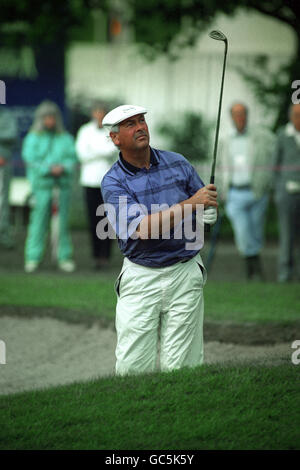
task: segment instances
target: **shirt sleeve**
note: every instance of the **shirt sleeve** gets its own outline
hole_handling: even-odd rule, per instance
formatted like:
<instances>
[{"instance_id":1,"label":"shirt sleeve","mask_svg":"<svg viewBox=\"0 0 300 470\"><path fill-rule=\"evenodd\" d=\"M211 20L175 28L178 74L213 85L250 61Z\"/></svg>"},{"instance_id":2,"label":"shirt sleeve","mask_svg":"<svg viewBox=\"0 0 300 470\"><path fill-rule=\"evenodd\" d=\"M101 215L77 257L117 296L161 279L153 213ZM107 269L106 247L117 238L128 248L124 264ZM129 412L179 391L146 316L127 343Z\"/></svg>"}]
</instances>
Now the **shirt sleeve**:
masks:
<instances>
[{"instance_id":1,"label":"shirt sleeve","mask_svg":"<svg viewBox=\"0 0 300 470\"><path fill-rule=\"evenodd\" d=\"M62 164L62 165L67 174L72 174L76 165L77 161L77 157L75 149L75 142L73 137L70 133L65 135L64 143L64 147L65 149Z\"/></svg>"},{"instance_id":2,"label":"shirt sleeve","mask_svg":"<svg viewBox=\"0 0 300 470\"><path fill-rule=\"evenodd\" d=\"M12 142L16 140L18 135L17 121L11 113L11 112L6 111L2 111L1 115L0 116L0 141L8 142Z\"/></svg>"},{"instance_id":3,"label":"shirt sleeve","mask_svg":"<svg viewBox=\"0 0 300 470\"><path fill-rule=\"evenodd\" d=\"M282 151L282 143L283 133L281 129L280 130L277 135L273 154L273 162L272 183L272 187L275 188L280 178L281 167L282 161L283 152Z\"/></svg>"},{"instance_id":4,"label":"shirt sleeve","mask_svg":"<svg viewBox=\"0 0 300 470\"><path fill-rule=\"evenodd\" d=\"M79 129L76 140L76 149L79 161L83 163L95 160L96 158L92 151L91 153L90 144L89 146L90 141L89 130L85 127L83 127Z\"/></svg>"},{"instance_id":5,"label":"shirt sleeve","mask_svg":"<svg viewBox=\"0 0 300 470\"><path fill-rule=\"evenodd\" d=\"M191 164L188 164L187 171L188 172L187 179L187 189L189 196L190 197L195 194L198 190L205 186L195 169Z\"/></svg>"},{"instance_id":6,"label":"shirt sleeve","mask_svg":"<svg viewBox=\"0 0 300 470\"><path fill-rule=\"evenodd\" d=\"M17 140L17 123L15 119L11 113L7 111L3 111L0 115L0 156L5 159L10 159L13 148Z\"/></svg>"},{"instance_id":7,"label":"shirt sleeve","mask_svg":"<svg viewBox=\"0 0 300 470\"><path fill-rule=\"evenodd\" d=\"M109 175L104 177L101 186L102 195L105 205L105 210L108 220L119 239L126 240L130 238L136 239L137 235L134 235L139 224L144 217L148 215L147 207L139 203L125 187L121 185L119 181Z\"/></svg>"}]
</instances>

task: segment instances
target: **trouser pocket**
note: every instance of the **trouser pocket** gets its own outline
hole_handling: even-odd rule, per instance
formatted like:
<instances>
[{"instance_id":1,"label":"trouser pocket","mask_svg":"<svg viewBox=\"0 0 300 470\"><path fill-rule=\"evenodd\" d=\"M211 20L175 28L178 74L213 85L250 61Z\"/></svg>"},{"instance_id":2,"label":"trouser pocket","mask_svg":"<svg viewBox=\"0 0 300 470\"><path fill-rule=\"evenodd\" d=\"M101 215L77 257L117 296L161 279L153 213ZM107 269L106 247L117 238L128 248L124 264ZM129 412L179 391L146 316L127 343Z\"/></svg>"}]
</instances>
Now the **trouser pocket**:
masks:
<instances>
[{"instance_id":1,"label":"trouser pocket","mask_svg":"<svg viewBox=\"0 0 300 470\"><path fill-rule=\"evenodd\" d=\"M120 293L121 281L122 278L126 269L127 268L123 269L122 270L116 280L114 284L114 289L117 296L120 297Z\"/></svg>"},{"instance_id":2,"label":"trouser pocket","mask_svg":"<svg viewBox=\"0 0 300 470\"><path fill-rule=\"evenodd\" d=\"M201 272L203 281L203 286L206 282L207 278L207 273L206 268L197 261L196 262Z\"/></svg>"}]
</instances>

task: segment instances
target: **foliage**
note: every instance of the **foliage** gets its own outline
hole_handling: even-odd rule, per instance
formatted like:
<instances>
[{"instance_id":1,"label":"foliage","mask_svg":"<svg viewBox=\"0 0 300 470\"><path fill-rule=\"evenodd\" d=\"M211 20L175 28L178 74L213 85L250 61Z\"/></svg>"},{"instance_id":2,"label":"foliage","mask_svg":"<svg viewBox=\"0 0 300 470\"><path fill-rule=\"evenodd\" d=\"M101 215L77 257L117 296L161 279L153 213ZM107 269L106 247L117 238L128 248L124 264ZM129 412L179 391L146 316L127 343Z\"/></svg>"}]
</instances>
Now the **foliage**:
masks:
<instances>
[{"instance_id":1,"label":"foliage","mask_svg":"<svg viewBox=\"0 0 300 470\"><path fill-rule=\"evenodd\" d=\"M70 0L66 2L59 0L45 0L41 2L37 0L20 0L13 2L10 0L1 0L1 6L0 29L0 38L2 46L18 46L24 43L29 44L36 48L40 44L46 44L58 42L65 43L70 39L70 35L73 27L79 26L83 26L86 19L90 12L90 6L91 2L88 0ZM102 1L103 8L106 4L106 1Z\"/></svg>"},{"instance_id":2,"label":"foliage","mask_svg":"<svg viewBox=\"0 0 300 470\"><path fill-rule=\"evenodd\" d=\"M212 22L218 13L233 15L241 8L256 11L282 22L291 27L295 34L296 44L295 54L290 63L281 69L278 74L274 74L274 84L267 84L254 74L246 71L242 72L254 90L257 96L264 96L266 105L270 98L273 102L275 95L277 99L278 116L275 125L275 129L286 121L286 113L290 100L290 91L291 83L300 77L300 61L298 60L300 52L300 3L293 0L226 0L165 0L127 0L126 16L123 9L123 15L134 31L136 41L140 44L143 54L149 58L153 58L157 53L166 52L173 58L179 57L184 47L191 47L200 35ZM45 0L41 3L37 0L20 0L16 3L9 0L1 0L0 37L1 45L18 46L25 43L36 47L40 44L54 42L67 43L70 39L75 28L83 28L93 9L100 9L108 14L117 8L118 2L111 0L71 0L64 2L57 0ZM262 73L266 64L260 63ZM277 79L285 75L286 79Z\"/></svg>"},{"instance_id":3,"label":"foliage","mask_svg":"<svg viewBox=\"0 0 300 470\"><path fill-rule=\"evenodd\" d=\"M297 32L300 22L300 6L299 2L278 0L273 1L267 0L228 0L225 2L222 0L149 0L142 2L139 0L128 0L135 13L135 17L136 21L133 20L137 41L148 44L158 51L170 51L179 39L179 46L186 45L188 46L193 44L203 29L208 27L217 13L222 13L228 15L232 15L240 8L252 9L281 21L289 25Z\"/></svg>"},{"instance_id":4,"label":"foliage","mask_svg":"<svg viewBox=\"0 0 300 470\"><path fill-rule=\"evenodd\" d=\"M259 75L251 69L240 71L250 85L256 96L268 107L268 101L275 102L278 113L274 126L275 130L286 121L287 109L291 101L291 83L300 77L300 64L299 60L300 48L300 3L293 0L238 0L229 0L225 2L221 0L152 0L142 2L138 0L130 0L131 5L135 12L135 21L133 21L137 42L142 43L144 53L151 57L162 51L167 52L172 57L177 57L185 47L193 45L203 30L211 24L217 13L232 15L242 8L250 11L252 10L282 22L291 27L295 34L296 44L296 51L291 61L279 70L272 73L266 61L259 58L253 66L259 70Z\"/></svg>"},{"instance_id":5,"label":"foliage","mask_svg":"<svg viewBox=\"0 0 300 470\"><path fill-rule=\"evenodd\" d=\"M201 32L209 26L217 13L232 15L240 8L252 9L290 25L299 36L300 32L300 3L292 0L287 1L279 0L272 1L268 0L226 0L173 0L126 0L128 6L127 10L131 11L131 25L134 29L137 42L146 44L158 52L165 51L170 52L173 47L180 48L193 45ZM20 0L16 3L9 0L2 0L1 5L0 31L1 43L5 44L9 37L15 39L19 36L31 43L37 44L58 39L68 40L71 27L83 25L86 18L94 8L107 12L115 8L116 3L111 0L71 0L64 2L57 0L45 0L41 3L37 0Z\"/></svg>"},{"instance_id":6,"label":"foliage","mask_svg":"<svg viewBox=\"0 0 300 470\"><path fill-rule=\"evenodd\" d=\"M199 162L207 159L209 148L209 134L210 126L199 113L187 112L178 116L176 122L165 122L159 125L157 131L163 136L167 138L170 149L180 153L193 162Z\"/></svg>"}]
</instances>

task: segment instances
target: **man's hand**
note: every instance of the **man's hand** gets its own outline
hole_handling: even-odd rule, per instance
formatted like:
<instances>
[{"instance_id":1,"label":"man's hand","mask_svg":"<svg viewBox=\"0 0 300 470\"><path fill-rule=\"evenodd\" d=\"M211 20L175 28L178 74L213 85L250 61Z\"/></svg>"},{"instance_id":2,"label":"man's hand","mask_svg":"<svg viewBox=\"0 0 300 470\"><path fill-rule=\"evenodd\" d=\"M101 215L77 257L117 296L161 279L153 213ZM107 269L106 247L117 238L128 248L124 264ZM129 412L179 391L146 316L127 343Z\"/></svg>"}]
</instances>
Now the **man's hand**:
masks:
<instances>
[{"instance_id":1,"label":"man's hand","mask_svg":"<svg viewBox=\"0 0 300 470\"><path fill-rule=\"evenodd\" d=\"M217 209L214 207L208 207L208 208L204 210L203 220L205 224L212 225L217 221Z\"/></svg>"},{"instance_id":2,"label":"man's hand","mask_svg":"<svg viewBox=\"0 0 300 470\"><path fill-rule=\"evenodd\" d=\"M5 158L0 156L0 167L4 166L6 163L6 159Z\"/></svg>"},{"instance_id":3,"label":"man's hand","mask_svg":"<svg viewBox=\"0 0 300 470\"><path fill-rule=\"evenodd\" d=\"M57 177L61 176L64 171L64 168L60 165L55 165L51 167L51 173L52 175Z\"/></svg>"},{"instance_id":4,"label":"man's hand","mask_svg":"<svg viewBox=\"0 0 300 470\"><path fill-rule=\"evenodd\" d=\"M193 209L197 208L196 207L196 204L203 204L205 209L211 206L218 208L216 186L212 184L208 184L197 191L188 201L188 202L193 204Z\"/></svg>"}]
</instances>

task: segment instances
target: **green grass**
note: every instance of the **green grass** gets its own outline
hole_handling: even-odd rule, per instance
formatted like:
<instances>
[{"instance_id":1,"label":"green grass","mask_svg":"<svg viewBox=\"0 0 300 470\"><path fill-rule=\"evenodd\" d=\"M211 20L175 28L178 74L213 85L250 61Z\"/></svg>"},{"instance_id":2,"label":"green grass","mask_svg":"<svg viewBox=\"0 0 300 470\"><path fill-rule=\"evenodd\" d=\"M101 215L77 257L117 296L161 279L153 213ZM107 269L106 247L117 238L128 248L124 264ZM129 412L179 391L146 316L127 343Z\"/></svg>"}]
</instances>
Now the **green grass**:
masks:
<instances>
[{"instance_id":1,"label":"green grass","mask_svg":"<svg viewBox=\"0 0 300 470\"><path fill-rule=\"evenodd\" d=\"M115 313L116 296L113 287L116 275L91 277L68 277L61 275L51 275L47 274L30 276L23 274L11 274L0 275L0 305L6 305L41 307L57 307L70 310L75 310L83 315L89 314L95 316L101 316L113 318ZM241 323L246 322L291 322L299 320L300 304L300 294L299 285L295 284L283 285L269 283L225 282L210 282L205 287L205 315L207 320L215 320Z\"/></svg>"},{"instance_id":2,"label":"green grass","mask_svg":"<svg viewBox=\"0 0 300 470\"><path fill-rule=\"evenodd\" d=\"M97 278L72 277L68 278L62 275L53 274L55 275L30 276L22 274L6 274L0 276L0 305L28 306L37 307L59 307L65 309L81 310L83 314L88 313L96 315L101 315L113 317L115 311L116 297L113 288L114 281L106 278L102 276Z\"/></svg>"},{"instance_id":3,"label":"green grass","mask_svg":"<svg viewBox=\"0 0 300 470\"><path fill-rule=\"evenodd\" d=\"M204 366L193 369L184 369L168 373L158 373L133 377L115 377L38 391L0 397L0 412L1 418L0 449L110 449L119 450L160 449L300 449L300 427L299 369L295 366L288 364L275 367L236 367Z\"/></svg>"},{"instance_id":4,"label":"green grass","mask_svg":"<svg viewBox=\"0 0 300 470\"><path fill-rule=\"evenodd\" d=\"M284 285L272 283L226 282L217 282L208 284L205 288L206 317L212 320L226 320L239 323L244 322L282 322L299 321L300 303L300 293L299 284L294 284Z\"/></svg>"}]
</instances>

